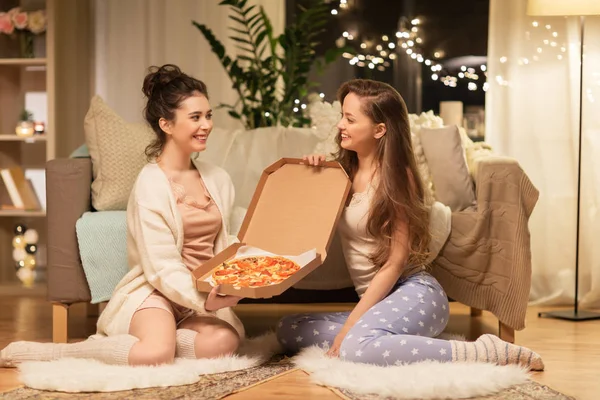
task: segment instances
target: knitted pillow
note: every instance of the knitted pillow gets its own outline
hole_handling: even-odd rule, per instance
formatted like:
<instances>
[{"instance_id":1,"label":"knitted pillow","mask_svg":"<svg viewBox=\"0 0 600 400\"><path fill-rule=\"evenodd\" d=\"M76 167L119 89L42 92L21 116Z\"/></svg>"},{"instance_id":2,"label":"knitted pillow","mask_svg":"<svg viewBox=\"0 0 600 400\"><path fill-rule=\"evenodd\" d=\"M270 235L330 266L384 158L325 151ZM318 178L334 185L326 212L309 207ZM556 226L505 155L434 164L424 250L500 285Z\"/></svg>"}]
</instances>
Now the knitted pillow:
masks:
<instances>
[{"instance_id":1,"label":"knitted pillow","mask_svg":"<svg viewBox=\"0 0 600 400\"><path fill-rule=\"evenodd\" d=\"M97 211L114 210L125 210L130 192L139 172L147 162L144 150L154 137L153 131L146 124L136 123L127 123L116 113L98 96L94 96L84 120L84 129L86 142L92 162L93 176L92 187L92 205Z\"/></svg>"},{"instance_id":2,"label":"knitted pillow","mask_svg":"<svg viewBox=\"0 0 600 400\"><path fill-rule=\"evenodd\" d=\"M435 201L435 189L431 174L423 148L419 132L412 131L411 136L414 156L419 173L424 186L425 196L426 203L430 205Z\"/></svg>"},{"instance_id":3,"label":"knitted pillow","mask_svg":"<svg viewBox=\"0 0 600 400\"><path fill-rule=\"evenodd\" d=\"M420 139L435 189L435 198L442 203L450 207L452 211L460 211L476 203L473 180L469 171L461 136L458 127L454 125L436 129L422 128L420 132Z\"/></svg>"}]
</instances>

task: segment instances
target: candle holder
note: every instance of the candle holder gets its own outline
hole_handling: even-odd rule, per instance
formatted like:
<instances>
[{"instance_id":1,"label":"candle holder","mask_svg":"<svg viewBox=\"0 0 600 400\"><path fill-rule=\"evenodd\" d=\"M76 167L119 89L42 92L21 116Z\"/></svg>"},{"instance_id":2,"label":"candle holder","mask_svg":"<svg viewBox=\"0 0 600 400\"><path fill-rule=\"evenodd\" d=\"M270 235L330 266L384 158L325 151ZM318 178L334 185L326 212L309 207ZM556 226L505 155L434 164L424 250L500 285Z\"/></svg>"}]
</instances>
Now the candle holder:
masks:
<instances>
[{"instance_id":1,"label":"candle holder","mask_svg":"<svg viewBox=\"0 0 600 400\"><path fill-rule=\"evenodd\" d=\"M33 117L32 113L27 110L23 110L20 116L20 119L15 129L16 135L20 137L29 137L33 136L34 132L34 123L31 118Z\"/></svg>"},{"instance_id":2,"label":"candle holder","mask_svg":"<svg viewBox=\"0 0 600 400\"><path fill-rule=\"evenodd\" d=\"M40 135L45 133L45 126L44 122L34 122L34 131L36 135Z\"/></svg>"},{"instance_id":3,"label":"candle holder","mask_svg":"<svg viewBox=\"0 0 600 400\"><path fill-rule=\"evenodd\" d=\"M30 121L20 121L17 125L15 131L17 136L22 137L29 137L33 136L34 132L34 123Z\"/></svg>"}]
</instances>

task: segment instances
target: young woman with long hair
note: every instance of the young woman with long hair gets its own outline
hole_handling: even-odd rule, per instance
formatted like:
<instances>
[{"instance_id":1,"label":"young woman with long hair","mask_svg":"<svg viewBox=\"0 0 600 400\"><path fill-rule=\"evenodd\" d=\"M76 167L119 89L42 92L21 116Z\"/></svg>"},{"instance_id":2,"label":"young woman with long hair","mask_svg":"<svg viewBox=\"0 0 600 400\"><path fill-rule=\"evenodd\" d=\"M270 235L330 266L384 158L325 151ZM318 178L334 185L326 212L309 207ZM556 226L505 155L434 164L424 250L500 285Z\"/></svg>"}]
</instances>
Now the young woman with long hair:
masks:
<instances>
[{"instance_id":1,"label":"young woman with long hair","mask_svg":"<svg viewBox=\"0 0 600 400\"><path fill-rule=\"evenodd\" d=\"M356 78L342 85L338 93L343 113L337 126L339 150L337 158L352 180L351 196L343 212L338 229L347 266L360 300L351 312L293 315L284 317L278 324L277 334L280 342L290 354L304 347L315 345L328 349L328 354L352 361L382 365L404 364L426 360L453 361L477 361L501 364L516 363L538 371L544 367L540 356L527 348L510 344L493 335L483 335L474 342L448 341L435 338L445 329L449 316L448 299L442 287L427 270L428 249L431 239L428 203L414 157L407 109L401 95L388 84ZM305 156L307 164L318 166L326 159L323 155Z\"/></svg>"}]
</instances>

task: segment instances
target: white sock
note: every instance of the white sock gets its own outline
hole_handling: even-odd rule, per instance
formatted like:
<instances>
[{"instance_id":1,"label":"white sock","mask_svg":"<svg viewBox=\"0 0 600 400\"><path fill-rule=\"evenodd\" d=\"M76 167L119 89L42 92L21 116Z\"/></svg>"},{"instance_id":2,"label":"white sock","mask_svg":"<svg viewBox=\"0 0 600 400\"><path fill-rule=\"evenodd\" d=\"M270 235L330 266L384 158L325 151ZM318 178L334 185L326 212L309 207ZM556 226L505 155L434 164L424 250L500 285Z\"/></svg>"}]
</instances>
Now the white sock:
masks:
<instances>
[{"instance_id":1,"label":"white sock","mask_svg":"<svg viewBox=\"0 0 600 400\"><path fill-rule=\"evenodd\" d=\"M88 358L97 360L108 364L121 365L127 365L129 353L131 349L138 339L131 335L125 334L106 337L96 338L90 338L84 341L75 343L45 343L20 341L11 343L0 352L0 367L14 367L16 364L27 361L47 361L56 360L62 358Z\"/></svg>"},{"instance_id":2,"label":"white sock","mask_svg":"<svg viewBox=\"0 0 600 400\"><path fill-rule=\"evenodd\" d=\"M177 329L176 334L176 357L191 359L196 359L195 348L195 340L197 335L196 331L188 329Z\"/></svg>"},{"instance_id":3,"label":"white sock","mask_svg":"<svg viewBox=\"0 0 600 400\"><path fill-rule=\"evenodd\" d=\"M525 347L511 344L502 340L496 335L486 334L479 337L475 342L451 341L452 353L452 361L490 362L500 365L517 364L527 367L532 370L544 370L544 365L540 355Z\"/></svg>"}]
</instances>

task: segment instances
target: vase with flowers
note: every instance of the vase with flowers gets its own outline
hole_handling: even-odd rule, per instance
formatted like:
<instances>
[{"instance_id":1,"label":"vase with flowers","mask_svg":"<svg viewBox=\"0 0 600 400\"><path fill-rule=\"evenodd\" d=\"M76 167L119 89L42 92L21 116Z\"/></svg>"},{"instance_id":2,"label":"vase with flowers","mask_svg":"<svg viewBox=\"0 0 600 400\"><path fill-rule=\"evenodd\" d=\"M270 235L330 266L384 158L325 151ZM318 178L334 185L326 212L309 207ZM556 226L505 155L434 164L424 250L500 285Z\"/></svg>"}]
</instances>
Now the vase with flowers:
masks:
<instances>
[{"instance_id":1,"label":"vase with flowers","mask_svg":"<svg viewBox=\"0 0 600 400\"><path fill-rule=\"evenodd\" d=\"M0 34L6 34L19 41L20 47L20 56L26 58L31 58L35 57L34 44L34 40L35 36L45 33L47 26L47 18L44 10L30 11L22 11L20 7L16 7L6 12L0 12Z\"/></svg>"}]
</instances>

